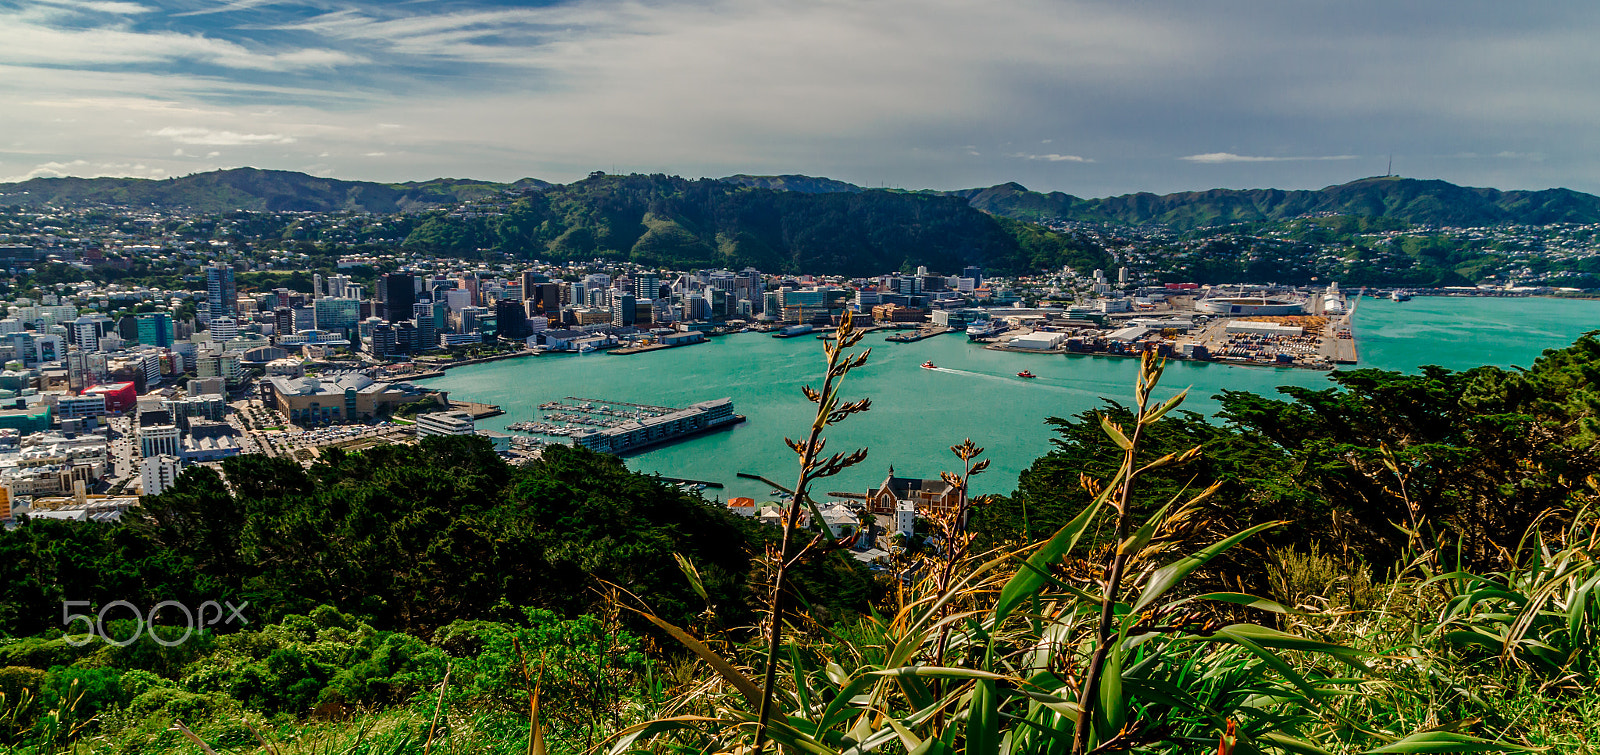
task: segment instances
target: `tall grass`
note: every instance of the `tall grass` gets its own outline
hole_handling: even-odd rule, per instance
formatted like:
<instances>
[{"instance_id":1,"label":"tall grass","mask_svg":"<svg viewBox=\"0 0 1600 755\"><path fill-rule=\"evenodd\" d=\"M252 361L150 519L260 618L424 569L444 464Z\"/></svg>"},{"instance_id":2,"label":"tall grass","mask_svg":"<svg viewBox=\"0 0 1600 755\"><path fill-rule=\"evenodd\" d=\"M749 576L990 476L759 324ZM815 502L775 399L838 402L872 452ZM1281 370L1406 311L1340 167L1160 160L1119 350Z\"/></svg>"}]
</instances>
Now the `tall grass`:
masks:
<instances>
[{"instance_id":1,"label":"tall grass","mask_svg":"<svg viewBox=\"0 0 1600 755\"><path fill-rule=\"evenodd\" d=\"M1191 576L1248 538L1283 523L1268 523L1237 532L1213 532L1204 513L1216 488L1182 493L1137 517L1141 474L1196 459L1199 449L1152 458L1142 450L1143 430L1182 403L1184 394L1154 401L1164 364L1147 356L1140 365L1131 426L1102 421L1103 434L1122 452L1122 465L1108 480L1082 479L1094 500L1045 542L973 555L955 521L939 524L940 537L910 564L894 604L845 632L780 634L781 595L774 595L766 647L722 656L680 630L676 634L705 662L716 682L694 688L678 715L635 725L620 732L610 751L678 749L703 752L758 749L768 737L790 752L826 755L902 749L915 755L963 752L972 755L1076 755L1125 751L1162 752L1406 753L1503 751L1517 746L1475 735L1473 721L1406 720L1371 715L1373 700L1422 692L1394 680L1429 638L1413 634L1407 648L1356 647L1333 640L1278 602L1237 592L1199 592ZM966 467L949 481L964 488L978 450L969 443L953 448ZM1374 612L1383 622L1397 617L1389 608L1420 609L1413 598ZM1112 532L1106 546L1092 546L1086 532ZM1457 604L1442 619L1454 621L1471 610ZM766 672L758 684L746 674L754 667ZM836 374L836 354L828 353L828 376ZM1469 587L1467 575L1439 575ZM1562 584L1593 587L1574 578Z\"/></svg>"}]
</instances>

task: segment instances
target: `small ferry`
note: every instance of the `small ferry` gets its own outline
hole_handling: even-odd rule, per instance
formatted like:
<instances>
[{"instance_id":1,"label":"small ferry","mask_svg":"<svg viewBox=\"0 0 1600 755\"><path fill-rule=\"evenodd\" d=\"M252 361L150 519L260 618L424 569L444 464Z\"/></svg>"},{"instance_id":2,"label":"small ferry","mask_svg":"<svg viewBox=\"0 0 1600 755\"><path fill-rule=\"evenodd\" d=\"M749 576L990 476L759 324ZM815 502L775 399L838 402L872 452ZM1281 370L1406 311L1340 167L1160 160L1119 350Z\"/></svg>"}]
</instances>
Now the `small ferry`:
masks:
<instances>
[{"instance_id":1,"label":"small ferry","mask_svg":"<svg viewBox=\"0 0 1600 755\"><path fill-rule=\"evenodd\" d=\"M921 366L922 368L927 369L937 369L936 365L930 361L925 361Z\"/></svg>"},{"instance_id":2,"label":"small ferry","mask_svg":"<svg viewBox=\"0 0 1600 755\"><path fill-rule=\"evenodd\" d=\"M1024 370L1015 374L1020 378L1030 379L1038 377L1036 375L1027 370Z\"/></svg>"},{"instance_id":3,"label":"small ferry","mask_svg":"<svg viewBox=\"0 0 1600 755\"><path fill-rule=\"evenodd\" d=\"M1008 329L1005 322L1000 320L977 321L969 325L966 330L969 340L974 340L993 337L1003 333Z\"/></svg>"},{"instance_id":4,"label":"small ferry","mask_svg":"<svg viewBox=\"0 0 1600 755\"><path fill-rule=\"evenodd\" d=\"M1391 292L1389 298L1395 302L1401 302L1410 301L1412 298L1412 294L1397 290Z\"/></svg>"}]
</instances>

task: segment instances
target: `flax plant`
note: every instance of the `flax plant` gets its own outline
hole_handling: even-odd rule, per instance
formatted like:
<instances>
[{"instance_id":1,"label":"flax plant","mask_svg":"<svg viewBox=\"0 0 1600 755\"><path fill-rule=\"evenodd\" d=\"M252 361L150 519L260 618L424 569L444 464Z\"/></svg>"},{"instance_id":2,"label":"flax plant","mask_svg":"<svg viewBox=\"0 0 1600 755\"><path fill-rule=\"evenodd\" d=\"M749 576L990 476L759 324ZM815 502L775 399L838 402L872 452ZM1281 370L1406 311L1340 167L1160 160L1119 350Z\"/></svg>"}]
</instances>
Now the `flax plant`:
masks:
<instances>
[{"instance_id":1,"label":"flax plant","mask_svg":"<svg viewBox=\"0 0 1600 755\"><path fill-rule=\"evenodd\" d=\"M1397 753L1484 752L1519 749L1450 729L1387 727L1360 717L1344 703L1387 688L1373 677L1375 654L1251 623L1222 623L1215 616L1289 611L1274 602L1241 593L1197 591L1189 578L1239 543L1281 523L1269 522L1232 534L1214 534L1204 525L1211 489L1182 493L1141 520L1135 518L1141 474L1196 459L1198 448L1147 460L1140 447L1145 429L1182 403L1184 394L1153 402L1163 363L1146 356L1135 388L1138 410L1131 428L1102 421L1103 433L1124 455L1120 468L1108 480L1083 480L1093 499L1074 519L1043 542L987 553L970 553L964 531L968 479L983 469L971 442L956 447L966 474L950 476L964 504L934 523L945 539L900 588L895 603L830 636L778 638L776 620L767 645L764 684L756 685L702 643L677 633L738 695L720 692L724 685L701 685L691 713L639 724L620 732L609 752L751 752L770 738L787 752L808 755L850 755L903 750L911 755L1097 755L1116 752L1181 753ZM1091 547L1086 536L1108 524L1115 539L1105 548ZM797 515L809 475L804 470L791 513ZM825 407L837 387L830 381L816 400ZM821 452L809 444L794 444L805 460ZM826 423L819 419L811 434L815 441ZM841 357L830 353L830 378ZM1563 584L1593 586L1575 578ZM795 535L791 516L786 541Z\"/></svg>"},{"instance_id":2,"label":"flax plant","mask_svg":"<svg viewBox=\"0 0 1600 755\"><path fill-rule=\"evenodd\" d=\"M768 643L754 751L759 755L765 743L781 646L787 581L790 570L810 554L835 545L816 505L808 494L812 481L832 476L866 459L866 449L822 457L826 441L822 431L854 414L870 409L870 399L842 403L839 392L843 379L851 370L865 365L871 349L855 354L845 352L860 342L865 334L855 328L852 314L847 311L843 316L834 339L823 340L827 369L819 392L807 384L802 390L807 399L816 405L817 409L807 438L799 442L785 437L785 442L799 457L799 473L783 523L783 532L769 598ZM810 541L801 547L796 537L802 506L806 506L820 530Z\"/></svg>"}]
</instances>

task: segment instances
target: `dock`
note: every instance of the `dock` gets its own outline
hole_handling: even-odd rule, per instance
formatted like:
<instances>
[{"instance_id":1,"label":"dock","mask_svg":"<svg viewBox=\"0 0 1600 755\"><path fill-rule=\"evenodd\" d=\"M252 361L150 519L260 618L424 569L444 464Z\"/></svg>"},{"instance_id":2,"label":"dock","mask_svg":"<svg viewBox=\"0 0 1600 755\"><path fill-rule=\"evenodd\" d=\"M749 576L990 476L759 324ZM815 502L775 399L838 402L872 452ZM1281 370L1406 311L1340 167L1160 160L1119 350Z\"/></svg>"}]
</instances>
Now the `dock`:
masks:
<instances>
[{"instance_id":1,"label":"dock","mask_svg":"<svg viewBox=\"0 0 1600 755\"><path fill-rule=\"evenodd\" d=\"M464 411L471 415L474 420L478 420L501 415L505 413L499 406L495 405L472 402L460 401L452 399L449 403L452 411Z\"/></svg>"},{"instance_id":2,"label":"dock","mask_svg":"<svg viewBox=\"0 0 1600 755\"><path fill-rule=\"evenodd\" d=\"M887 341L898 343L911 343L947 333L956 332L952 328L937 326L920 328L912 333L899 333L886 337Z\"/></svg>"},{"instance_id":3,"label":"dock","mask_svg":"<svg viewBox=\"0 0 1600 755\"><path fill-rule=\"evenodd\" d=\"M508 426L507 430L564 439L572 444L603 452L622 455L744 422L745 417L734 413L731 399L726 398L702 402L683 408L639 404L630 402L567 396L560 400L539 404L542 415L538 420L516 422Z\"/></svg>"}]
</instances>

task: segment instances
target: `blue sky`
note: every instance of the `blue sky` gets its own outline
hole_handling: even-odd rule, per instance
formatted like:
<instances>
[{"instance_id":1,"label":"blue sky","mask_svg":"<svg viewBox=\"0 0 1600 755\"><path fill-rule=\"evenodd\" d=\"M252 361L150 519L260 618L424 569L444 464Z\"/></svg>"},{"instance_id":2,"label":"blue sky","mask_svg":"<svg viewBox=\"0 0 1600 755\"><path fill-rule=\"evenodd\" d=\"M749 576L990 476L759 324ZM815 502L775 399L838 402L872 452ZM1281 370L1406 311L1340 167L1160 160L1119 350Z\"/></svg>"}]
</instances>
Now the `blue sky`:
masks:
<instances>
[{"instance_id":1,"label":"blue sky","mask_svg":"<svg viewBox=\"0 0 1600 755\"><path fill-rule=\"evenodd\" d=\"M717 176L738 172L824 175L867 185L951 189L1011 182L1086 196L1230 187L1314 188L1383 172L1392 153L1397 174L1503 188L1567 187L1600 193L1600 3L1366 2L1333 3L1021 0L755 0L515 2L344 2L340 0L0 0L0 180L59 175L169 176L246 165L354 179L409 180L441 176L569 181L598 169Z\"/></svg>"}]
</instances>

